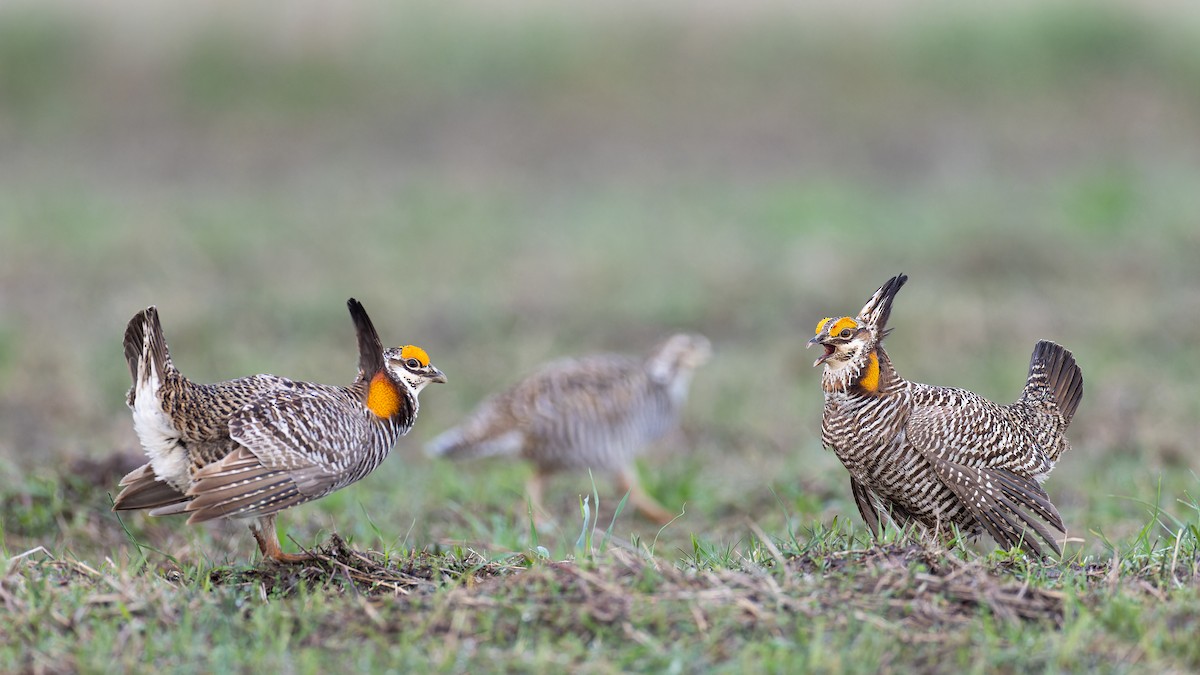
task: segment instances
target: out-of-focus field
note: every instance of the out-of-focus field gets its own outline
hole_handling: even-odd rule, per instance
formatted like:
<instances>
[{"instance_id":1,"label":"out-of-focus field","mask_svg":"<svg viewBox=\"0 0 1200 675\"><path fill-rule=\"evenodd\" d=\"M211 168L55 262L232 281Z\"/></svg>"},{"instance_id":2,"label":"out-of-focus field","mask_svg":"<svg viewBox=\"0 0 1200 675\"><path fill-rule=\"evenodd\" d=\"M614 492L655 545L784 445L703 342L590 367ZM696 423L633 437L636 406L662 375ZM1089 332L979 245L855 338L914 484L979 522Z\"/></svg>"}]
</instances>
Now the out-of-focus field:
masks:
<instances>
[{"instance_id":1,"label":"out-of-focus field","mask_svg":"<svg viewBox=\"0 0 1200 675\"><path fill-rule=\"evenodd\" d=\"M1132 4L1023 4L968 10L945 4L857 7L722 3L567 8L548 3L360 5L293 3L103 7L85 2L0 7L0 546L9 561L0 585L0 670L355 668L674 670L765 668L837 670L1196 669L1200 373L1200 18L1187 4L1147 11ZM420 343L451 381L425 390L419 421L382 467L361 483L280 517L288 536L310 548L338 533L355 548L426 561L429 584L410 597L359 595L331 579L231 584L224 572L247 575L254 543L240 523L201 527L110 512L109 495L139 450L123 400L129 377L119 346L126 320L149 303L158 305L176 365L201 382L263 372L338 384L354 376L355 350L345 299L362 299L387 344ZM1086 396L1069 434L1075 446L1045 485L1071 530L1065 558L1047 572L1000 554L928 557L900 542L876 579L845 471L819 444L820 382L804 344L818 318L856 311L881 282L901 271L912 278L896 302L888 351L904 376L1011 400L1021 388L1033 342L1046 337L1072 348L1085 373ZM598 351L641 352L675 329L706 333L717 355L695 378L681 438L653 449L639 467L650 491L685 515L662 531L626 512L617 517L606 549L577 567L539 562L537 545L556 561L579 554L579 495L593 492L587 475L556 478L547 495L561 526L532 540L521 502L526 467L490 462L456 465L426 459L420 446L490 394L549 358ZM960 563L986 583L1057 593L1057 611L1008 617L993 593L961 615L913 624L928 569L951 579ZM602 531L621 496L598 476Z\"/></svg>"}]
</instances>

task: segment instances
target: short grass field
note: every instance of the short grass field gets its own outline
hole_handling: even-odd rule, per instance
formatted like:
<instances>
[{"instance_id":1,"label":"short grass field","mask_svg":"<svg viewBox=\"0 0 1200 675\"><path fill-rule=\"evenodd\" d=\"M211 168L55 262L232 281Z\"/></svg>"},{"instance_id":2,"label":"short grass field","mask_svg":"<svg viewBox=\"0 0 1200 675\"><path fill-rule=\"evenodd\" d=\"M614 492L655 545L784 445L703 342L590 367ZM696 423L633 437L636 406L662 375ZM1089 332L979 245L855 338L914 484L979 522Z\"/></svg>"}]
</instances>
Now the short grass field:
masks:
<instances>
[{"instance_id":1,"label":"short grass field","mask_svg":"<svg viewBox=\"0 0 1200 675\"><path fill-rule=\"evenodd\" d=\"M639 3L568 7L544 2L370 5L347 3L134 3L119 8L74 2L0 8L0 671L5 672L880 672L1189 672L1200 668L1200 14L1185 3L1023 3L970 10L947 4ZM375 473L347 489L279 517L286 549L318 552L311 565L264 564L242 522L198 526L109 510L118 479L141 455L124 399L129 383L120 340L133 313L157 304L176 365L199 382L264 372L329 383L349 383L357 362L346 298L363 301L387 344L421 344L450 380L425 390L418 424ZM1063 556L1040 562L982 540L935 546L893 530L873 542L855 510L844 468L820 446L821 378L804 346L819 318L854 313L881 282L902 271L911 277L893 307L889 355L908 379L968 388L1001 402L1016 398L1038 338L1070 347L1085 373L1085 398L1068 434L1074 444L1045 485L1070 528ZM529 467L496 461L456 464L426 458L421 446L493 393L550 358L601 351L640 353L677 329L707 334L716 355L696 376L680 433L647 451L638 468L648 489L681 516L662 529L629 512L607 476L560 475L546 493L558 525L533 530L522 498Z\"/></svg>"}]
</instances>

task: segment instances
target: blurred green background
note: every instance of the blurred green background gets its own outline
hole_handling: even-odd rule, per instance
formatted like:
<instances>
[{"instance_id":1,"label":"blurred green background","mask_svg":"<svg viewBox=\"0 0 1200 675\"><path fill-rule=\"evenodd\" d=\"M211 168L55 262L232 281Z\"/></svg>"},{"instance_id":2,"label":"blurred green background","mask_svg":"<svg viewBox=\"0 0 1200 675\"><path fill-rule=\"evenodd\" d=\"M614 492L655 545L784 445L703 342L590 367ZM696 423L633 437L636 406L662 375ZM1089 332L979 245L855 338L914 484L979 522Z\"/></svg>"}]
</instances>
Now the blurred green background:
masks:
<instances>
[{"instance_id":1,"label":"blurred green background","mask_svg":"<svg viewBox=\"0 0 1200 675\"><path fill-rule=\"evenodd\" d=\"M120 343L126 320L149 303L158 305L177 366L200 382L265 372L332 383L349 382L356 362L346 298L363 300L387 344L422 344L451 382L425 391L418 425L377 472L356 486L283 517L287 531L308 546L332 528L366 546L470 543L500 551L529 545L519 501L526 469L497 463L454 465L427 460L420 446L492 393L549 358L605 350L643 352L670 330L696 330L713 339L717 357L695 378L682 441L659 446L641 465L645 481L664 503L688 513L664 533L663 552L686 547L689 536L738 541L749 518L777 537L840 516L858 524L845 471L819 444L820 385L803 344L820 317L855 312L880 283L899 271L911 275L891 317L890 355L910 380L966 387L1005 402L1018 393L1035 340L1052 338L1073 350L1085 373L1086 397L1070 432L1074 445L1046 486L1086 551L1145 526L1150 503L1195 521L1177 498L1196 493L1200 420L1200 15L1186 3L1021 3L969 8L947 3L614 3L153 3L7 3L0 10L0 459L8 549L42 545L110 553L129 545L108 504L115 468L89 477L78 462L139 452L123 397L129 381ZM195 528L138 516L125 519L133 532L166 551L245 558L253 547L240 524ZM561 554L578 534L574 503L592 484L578 475L555 481L548 496L565 522L563 536L542 541ZM614 532L651 539L656 529L626 514ZM602 508L616 504L612 488L600 480ZM47 502L70 508L30 516Z\"/></svg>"}]
</instances>

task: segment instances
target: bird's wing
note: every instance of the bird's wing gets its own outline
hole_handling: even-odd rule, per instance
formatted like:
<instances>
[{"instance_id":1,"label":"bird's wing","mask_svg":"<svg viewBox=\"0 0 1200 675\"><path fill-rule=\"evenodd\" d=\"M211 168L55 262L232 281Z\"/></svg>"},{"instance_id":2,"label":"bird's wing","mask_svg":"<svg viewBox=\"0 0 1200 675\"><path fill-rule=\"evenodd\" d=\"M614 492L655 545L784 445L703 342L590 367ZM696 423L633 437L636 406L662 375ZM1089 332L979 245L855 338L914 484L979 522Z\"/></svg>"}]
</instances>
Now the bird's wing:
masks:
<instances>
[{"instance_id":1,"label":"bird's wing","mask_svg":"<svg viewBox=\"0 0 1200 675\"><path fill-rule=\"evenodd\" d=\"M1031 431L1028 424L1009 408L990 401L967 389L921 386L916 392L904 429L907 436L916 446L954 463L977 468L1004 469L1022 476L1045 476L1053 467L1044 447Z\"/></svg>"},{"instance_id":2,"label":"bird's wing","mask_svg":"<svg viewBox=\"0 0 1200 675\"><path fill-rule=\"evenodd\" d=\"M512 390L509 406L513 416L521 418L535 431L556 431L565 421L586 420L605 425L617 424L637 403L637 398L642 395L646 377L640 363L633 359L616 355L598 355L579 359L566 360L550 364L534 375L521 382Z\"/></svg>"},{"instance_id":3,"label":"bird's wing","mask_svg":"<svg viewBox=\"0 0 1200 675\"><path fill-rule=\"evenodd\" d=\"M1040 557L1044 555L1041 547L1035 539L1027 535L1029 530L1034 532L1051 547L1055 554L1060 554L1061 550L1052 534L1040 521L1030 515L1030 511L1045 519L1059 531L1066 531L1060 517L1043 490L1034 480L1018 476L1001 469L978 469L929 456L930 461L940 480L954 492L976 519L1003 548L1019 546Z\"/></svg>"},{"instance_id":4,"label":"bird's wing","mask_svg":"<svg viewBox=\"0 0 1200 675\"><path fill-rule=\"evenodd\" d=\"M1043 555L1037 540L1025 535L1028 528L1049 544L1056 554L1061 551L1050 531L1034 515L1060 531L1066 531L1061 517L1038 482L1034 478L1014 472L1009 465L1019 462L1008 456L1011 450L1007 445L996 446L980 443L979 439L994 440L996 435L974 425L986 425L987 419L977 419L969 426L961 415L953 425L946 424L945 411L928 406L917 406L905 426L906 439L927 459L938 477L964 504L968 510L998 543L1007 548L1020 545L1036 555ZM992 460L1001 466L991 465Z\"/></svg>"},{"instance_id":5,"label":"bird's wing","mask_svg":"<svg viewBox=\"0 0 1200 675\"><path fill-rule=\"evenodd\" d=\"M244 407L230 420L230 436L242 445L221 460L197 470L188 493L192 500L187 507L191 523L222 517L242 517L267 515L321 497L349 483L369 430L366 414L356 408L348 394L335 388L308 388L273 392Z\"/></svg>"}]
</instances>

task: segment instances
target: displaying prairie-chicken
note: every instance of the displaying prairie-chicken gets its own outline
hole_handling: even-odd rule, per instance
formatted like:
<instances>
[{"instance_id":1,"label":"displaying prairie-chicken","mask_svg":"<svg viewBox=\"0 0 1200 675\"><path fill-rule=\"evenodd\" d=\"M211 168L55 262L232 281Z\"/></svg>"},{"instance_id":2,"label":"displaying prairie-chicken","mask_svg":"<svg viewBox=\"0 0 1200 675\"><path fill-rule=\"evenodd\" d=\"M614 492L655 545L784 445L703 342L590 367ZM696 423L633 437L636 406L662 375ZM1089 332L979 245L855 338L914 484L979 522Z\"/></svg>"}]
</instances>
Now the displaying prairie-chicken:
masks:
<instances>
[{"instance_id":1,"label":"displaying prairie-chicken","mask_svg":"<svg viewBox=\"0 0 1200 675\"><path fill-rule=\"evenodd\" d=\"M874 534L879 535L881 512L901 526L915 523L927 531L945 533L954 525L972 537L985 531L1006 549L1018 545L1038 556L1043 552L1033 532L1058 553L1059 545L1041 520L1065 534L1061 517L1040 485L1070 445L1064 435L1083 394L1082 374L1069 350L1048 341L1039 341L1033 351L1027 381L1018 400L1002 406L964 389L934 386L907 381L897 373L882 345L893 299L908 278L903 274L890 279L870 299L856 317L823 318L808 346L819 345L826 351L813 364L825 366L822 378L825 400L822 427L823 446L834 451L851 475L851 489L860 513Z\"/></svg>"},{"instance_id":2,"label":"displaying prairie-chicken","mask_svg":"<svg viewBox=\"0 0 1200 675\"><path fill-rule=\"evenodd\" d=\"M532 462L535 472L527 484L528 497L539 521L547 513L541 502L546 476L564 470L592 470L613 473L621 490L628 492L630 503L649 519L665 524L675 517L641 488L633 464L634 457L647 445L677 428L694 370L706 362L712 353L709 341L700 335L677 334L662 342L646 359L610 353L550 362L509 389L484 401L462 424L438 436L427 445L429 455L458 459L493 456L517 457Z\"/></svg>"},{"instance_id":3,"label":"displaying prairie-chicken","mask_svg":"<svg viewBox=\"0 0 1200 675\"><path fill-rule=\"evenodd\" d=\"M133 413L134 428L150 461L122 478L114 510L150 509L150 515L189 514L189 524L221 518L257 518L250 527L264 556L284 563L308 559L308 554L283 554L274 523L277 512L324 496L363 478L383 461L399 437L411 430L418 411L418 395L428 383L447 381L420 347L410 346L384 349L367 313L359 302L351 298L347 303L356 329L359 352L359 375L349 387L311 383L270 375L258 375L212 384L198 384L187 379L172 364L155 306L134 315L125 332L124 349L133 381L126 400Z\"/></svg>"}]
</instances>

